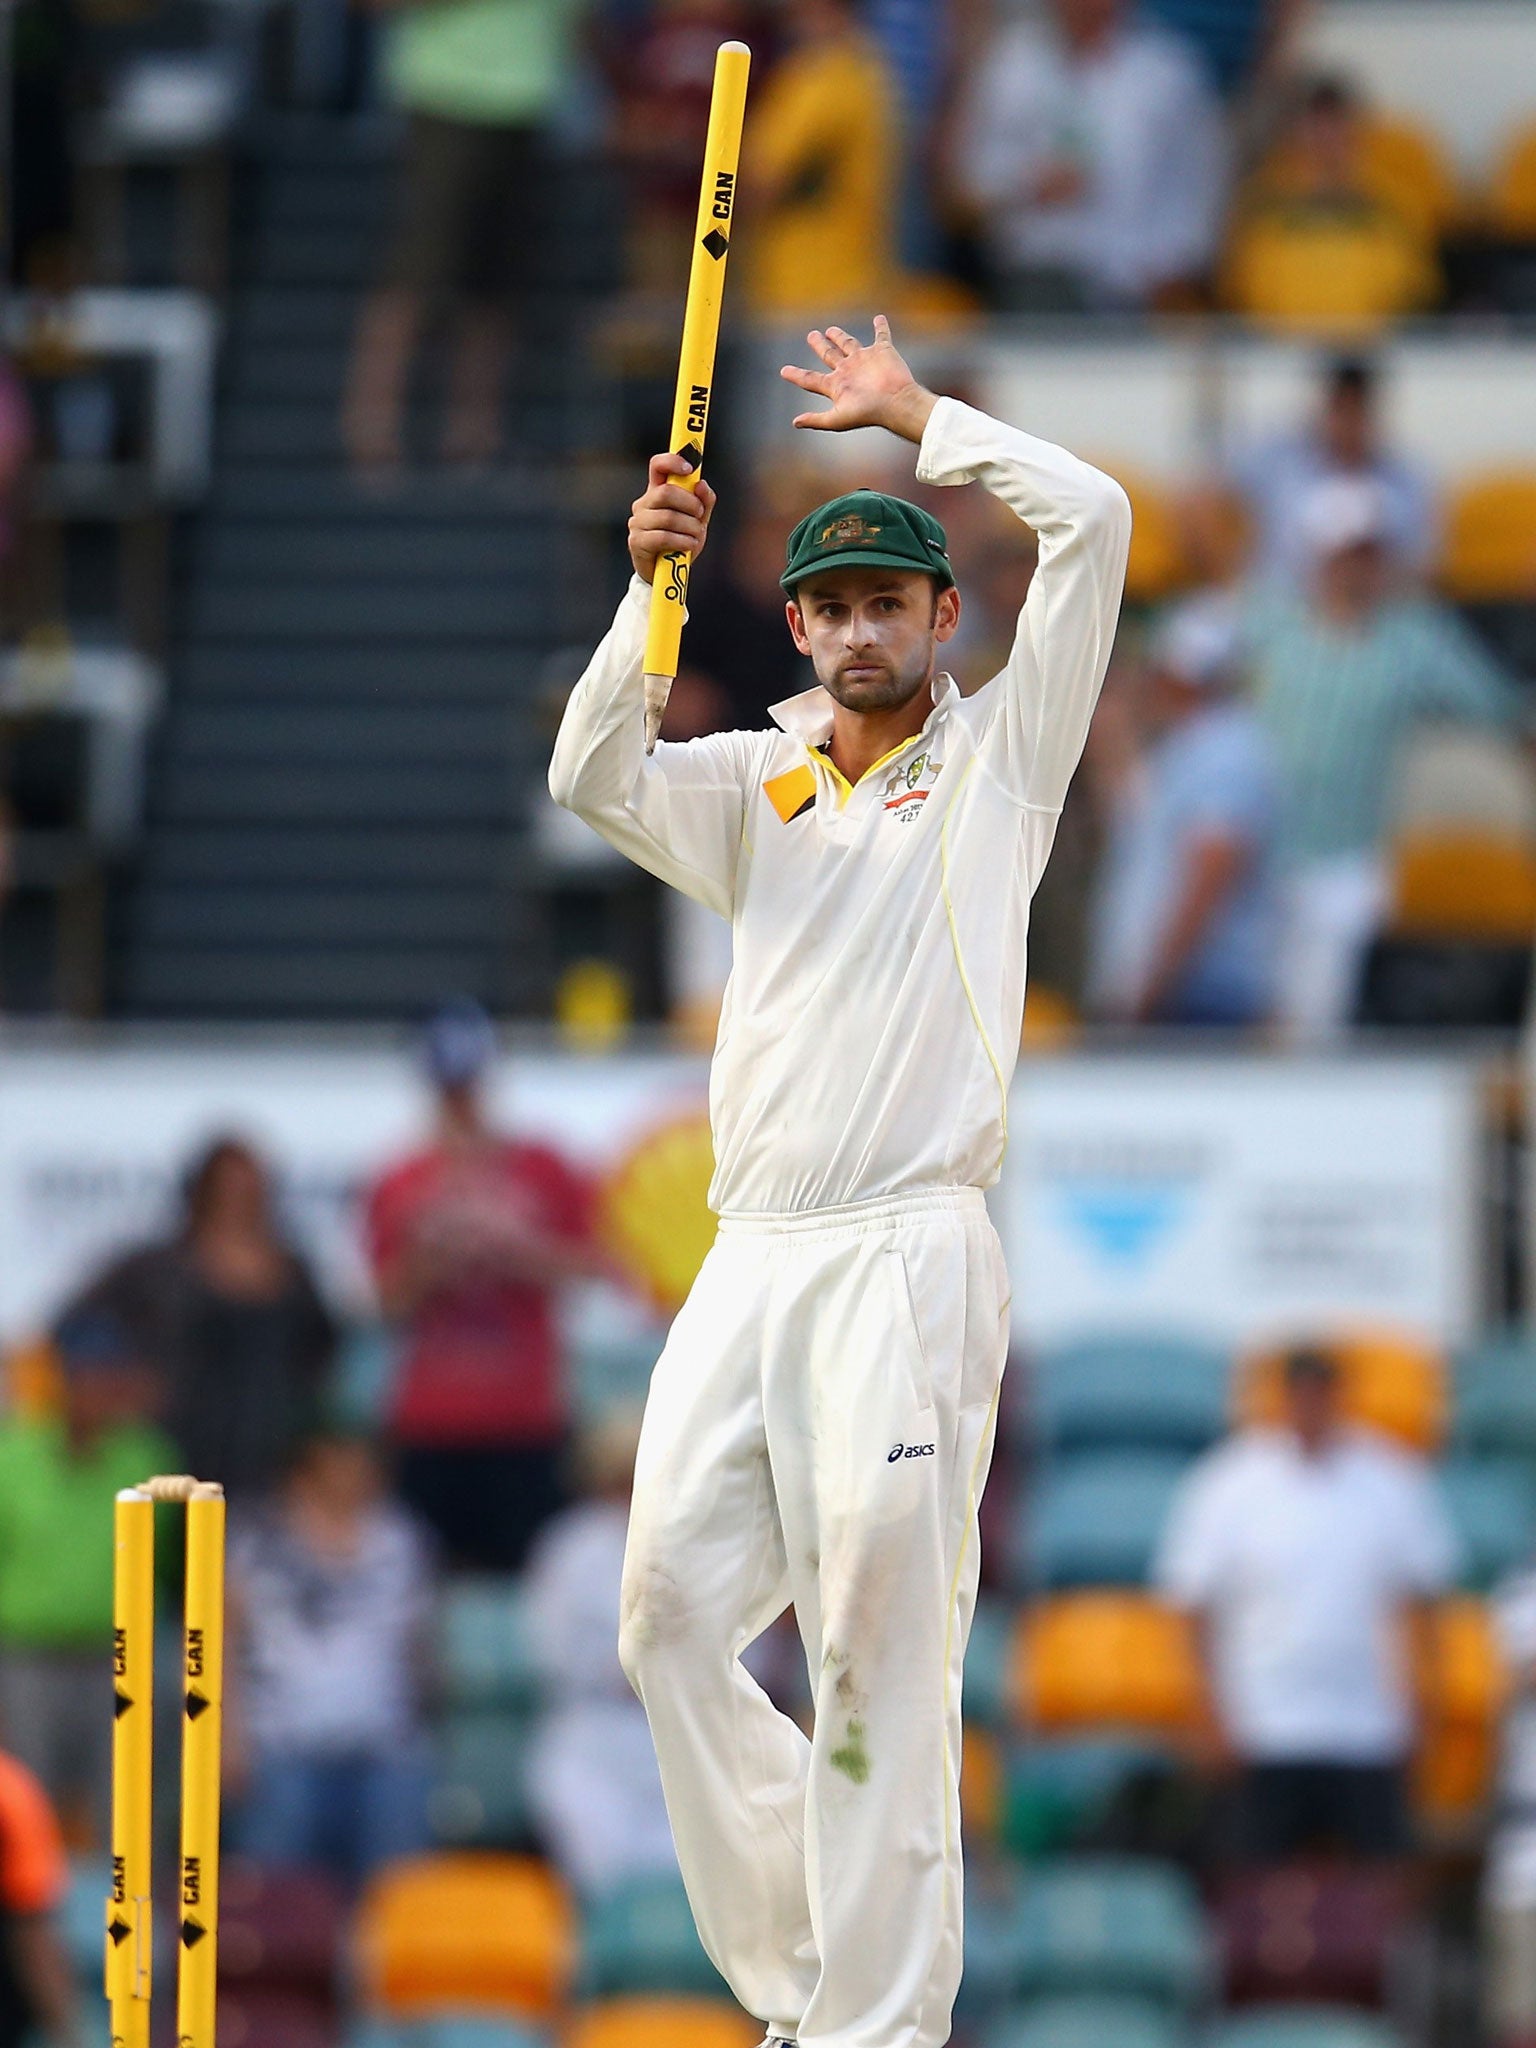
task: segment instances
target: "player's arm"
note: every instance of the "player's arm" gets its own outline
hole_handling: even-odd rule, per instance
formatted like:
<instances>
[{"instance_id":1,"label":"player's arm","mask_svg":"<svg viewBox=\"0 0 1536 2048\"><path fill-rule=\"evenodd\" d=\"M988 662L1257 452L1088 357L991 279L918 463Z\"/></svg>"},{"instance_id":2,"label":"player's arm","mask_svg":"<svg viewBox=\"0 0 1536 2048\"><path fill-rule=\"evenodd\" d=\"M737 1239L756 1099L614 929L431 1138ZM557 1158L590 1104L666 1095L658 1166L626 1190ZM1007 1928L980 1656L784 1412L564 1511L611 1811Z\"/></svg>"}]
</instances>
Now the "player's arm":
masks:
<instances>
[{"instance_id":1,"label":"player's arm","mask_svg":"<svg viewBox=\"0 0 1536 2048\"><path fill-rule=\"evenodd\" d=\"M606 636L568 701L551 760L548 785L555 801L579 815L626 857L723 915L730 916L743 831L751 740L741 734L719 734L681 744L661 743L649 757L644 750L643 662L652 578L663 555L680 551L696 560L704 545L715 495L701 478L695 496L675 481L688 467L677 455L661 454L651 459L647 489L634 503L629 524L629 548L635 575Z\"/></svg>"},{"instance_id":2,"label":"player's arm","mask_svg":"<svg viewBox=\"0 0 1536 2048\"><path fill-rule=\"evenodd\" d=\"M1038 535L1039 558L1007 667L1000 678L997 714L982 746L988 770L1020 804L1058 811L1080 754L1111 651L1119 612L1130 533L1130 505L1120 484L1079 458L950 398L939 397L919 385L893 345L887 320L876 315L874 344L865 347L837 327L808 337L826 371L785 366L785 379L831 401L828 411L797 416L797 427L836 431L875 424L919 445L918 479L946 485L978 480Z\"/></svg>"}]
</instances>

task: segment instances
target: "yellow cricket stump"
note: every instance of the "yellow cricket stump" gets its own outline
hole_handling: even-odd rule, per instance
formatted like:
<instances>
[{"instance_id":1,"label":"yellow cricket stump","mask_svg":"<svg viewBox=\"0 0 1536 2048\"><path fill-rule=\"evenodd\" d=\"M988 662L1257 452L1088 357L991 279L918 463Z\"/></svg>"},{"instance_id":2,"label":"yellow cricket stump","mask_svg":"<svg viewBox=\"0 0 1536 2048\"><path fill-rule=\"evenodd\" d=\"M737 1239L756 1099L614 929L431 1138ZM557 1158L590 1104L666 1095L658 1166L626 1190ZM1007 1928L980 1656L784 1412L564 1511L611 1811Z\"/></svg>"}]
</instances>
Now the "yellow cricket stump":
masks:
<instances>
[{"instance_id":1,"label":"yellow cricket stump","mask_svg":"<svg viewBox=\"0 0 1536 2048\"><path fill-rule=\"evenodd\" d=\"M688 286L669 448L689 460L691 474L677 480L692 490L700 473L711 404L724 281L736 195L738 166L750 61L748 46L729 40L718 47L696 225ZM647 754L654 750L671 686L676 677L686 605L689 557L681 552L662 556L653 581L644 664L645 742Z\"/></svg>"},{"instance_id":2,"label":"yellow cricket stump","mask_svg":"<svg viewBox=\"0 0 1536 2048\"><path fill-rule=\"evenodd\" d=\"M151 2005L151 1861L153 1758L154 1502L162 1499L186 1504L186 1582L184 1628L181 1847L178 1907L178 2048L215 2048L221 1744L223 1690L225 1505L221 1486L176 1476L151 1479L118 1495L115 1508L113 1833L112 1890L107 1909L106 1986L114 2048L148 2048Z\"/></svg>"}]
</instances>

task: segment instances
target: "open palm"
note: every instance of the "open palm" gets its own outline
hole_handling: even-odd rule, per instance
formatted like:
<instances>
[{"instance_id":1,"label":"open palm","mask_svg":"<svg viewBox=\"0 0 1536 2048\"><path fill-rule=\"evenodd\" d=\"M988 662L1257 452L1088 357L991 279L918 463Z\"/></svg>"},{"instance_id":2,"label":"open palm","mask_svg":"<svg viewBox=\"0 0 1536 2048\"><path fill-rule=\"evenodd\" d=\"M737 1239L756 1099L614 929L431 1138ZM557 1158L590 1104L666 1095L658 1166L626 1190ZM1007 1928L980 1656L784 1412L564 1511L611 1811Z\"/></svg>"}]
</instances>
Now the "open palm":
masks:
<instances>
[{"instance_id":1,"label":"open palm","mask_svg":"<svg viewBox=\"0 0 1536 2048\"><path fill-rule=\"evenodd\" d=\"M783 367L780 376L802 390L830 400L829 409L795 416L795 427L837 432L865 426L891 426L898 403L918 388L908 365L894 346L886 317L874 315L874 341L866 346L837 326L809 332L807 343L826 368L821 373L790 364Z\"/></svg>"}]
</instances>

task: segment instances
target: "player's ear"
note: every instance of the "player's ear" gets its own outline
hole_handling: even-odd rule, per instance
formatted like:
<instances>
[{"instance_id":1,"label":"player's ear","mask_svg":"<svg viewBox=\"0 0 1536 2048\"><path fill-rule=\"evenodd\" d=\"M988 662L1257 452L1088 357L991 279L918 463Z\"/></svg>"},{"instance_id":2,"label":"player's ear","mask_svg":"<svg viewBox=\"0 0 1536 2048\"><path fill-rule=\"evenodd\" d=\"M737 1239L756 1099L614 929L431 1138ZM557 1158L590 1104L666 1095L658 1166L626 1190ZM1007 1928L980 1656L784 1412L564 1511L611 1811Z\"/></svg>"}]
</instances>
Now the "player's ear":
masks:
<instances>
[{"instance_id":1,"label":"player's ear","mask_svg":"<svg viewBox=\"0 0 1536 2048\"><path fill-rule=\"evenodd\" d=\"M952 638L958 627L961 613L960 591L952 585L939 593L935 606L934 629L936 641L943 642Z\"/></svg>"},{"instance_id":2,"label":"player's ear","mask_svg":"<svg viewBox=\"0 0 1536 2048\"><path fill-rule=\"evenodd\" d=\"M811 650L810 643L805 631L803 615L798 601L791 597L786 600L786 618L790 633L798 652L804 656L809 656Z\"/></svg>"}]
</instances>

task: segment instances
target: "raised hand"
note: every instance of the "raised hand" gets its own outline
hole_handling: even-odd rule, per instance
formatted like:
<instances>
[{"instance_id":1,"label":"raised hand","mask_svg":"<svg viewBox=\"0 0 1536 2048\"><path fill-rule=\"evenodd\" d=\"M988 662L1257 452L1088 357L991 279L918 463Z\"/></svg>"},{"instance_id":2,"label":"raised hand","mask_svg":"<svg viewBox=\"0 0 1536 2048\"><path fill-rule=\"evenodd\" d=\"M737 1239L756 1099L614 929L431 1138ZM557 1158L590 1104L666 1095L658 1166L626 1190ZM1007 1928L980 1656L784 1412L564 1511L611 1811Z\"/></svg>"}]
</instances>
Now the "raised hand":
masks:
<instances>
[{"instance_id":1,"label":"raised hand","mask_svg":"<svg viewBox=\"0 0 1536 2048\"><path fill-rule=\"evenodd\" d=\"M828 410L799 414L792 423L798 428L826 431L843 431L865 426L881 426L913 442L919 441L936 398L919 384L893 343L887 318L875 314L873 343L863 344L838 326L809 332L808 345L825 367L821 373L790 364L780 369L782 377L802 390L830 400Z\"/></svg>"}]
</instances>

